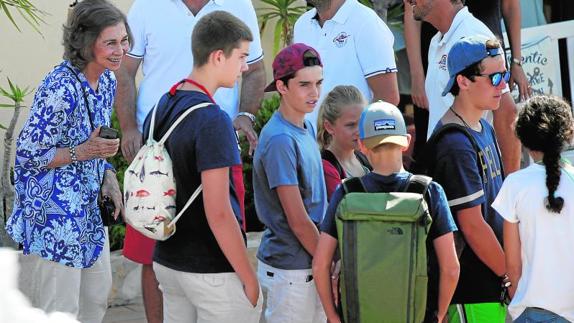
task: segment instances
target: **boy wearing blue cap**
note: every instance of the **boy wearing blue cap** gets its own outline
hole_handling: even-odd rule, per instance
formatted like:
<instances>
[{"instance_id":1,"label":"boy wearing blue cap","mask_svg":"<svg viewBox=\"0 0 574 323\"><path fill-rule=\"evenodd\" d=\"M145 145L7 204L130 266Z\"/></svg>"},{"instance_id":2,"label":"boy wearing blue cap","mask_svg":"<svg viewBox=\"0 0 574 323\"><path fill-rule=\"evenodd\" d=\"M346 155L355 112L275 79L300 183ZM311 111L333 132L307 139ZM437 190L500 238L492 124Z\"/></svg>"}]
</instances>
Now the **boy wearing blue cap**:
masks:
<instances>
[{"instance_id":1,"label":"boy wearing blue cap","mask_svg":"<svg viewBox=\"0 0 574 323\"><path fill-rule=\"evenodd\" d=\"M373 167L373 171L360 178L366 192L398 192L407 184L412 174L404 170L402 162L402 153L408 148L411 138L407 133L405 123L400 111L394 105L381 101L369 105L362 114L359 123L360 138L359 145ZM426 313L424 322L441 322L445 316L458 279L459 266L455 250L453 234L457 229L449 209L444 191L438 183L432 181L425 193L432 221L426 243L428 259L429 276ZM341 322L331 290L331 264L337 247L338 235L335 219L337 208L344 195L344 188L340 185L332 196L324 219L320 228L321 233L313 261L313 271L319 295L329 322Z\"/></svg>"},{"instance_id":2,"label":"boy wearing blue cap","mask_svg":"<svg viewBox=\"0 0 574 323\"><path fill-rule=\"evenodd\" d=\"M500 155L493 128L482 117L485 111L499 108L502 93L510 76L506 68L503 51L498 40L475 36L462 38L454 44L449 53L448 68L450 79L442 95L450 93L455 97L453 104L439 122L430 140L432 150L428 154L430 175L444 187L450 208L461 234L457 242L457 246L461 267L460 279L449 312L449 322L504 322L506 309L499 303L506 271L504 255L501 245L503 220L491 206L502 184L503 173Z\"/></svg>"}]
</instances>

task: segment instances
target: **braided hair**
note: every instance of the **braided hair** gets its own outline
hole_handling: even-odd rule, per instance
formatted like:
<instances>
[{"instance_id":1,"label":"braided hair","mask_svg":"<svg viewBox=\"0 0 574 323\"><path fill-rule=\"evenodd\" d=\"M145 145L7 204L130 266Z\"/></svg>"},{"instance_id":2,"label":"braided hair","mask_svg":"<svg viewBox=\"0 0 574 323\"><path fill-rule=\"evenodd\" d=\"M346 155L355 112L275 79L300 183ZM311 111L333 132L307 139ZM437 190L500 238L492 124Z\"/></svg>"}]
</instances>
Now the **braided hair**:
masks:
<instances>
[{"instance_id":1,"label":"braided hair","mask_svg":"<svg viewBox=\"0 0 574 323\"><path fill-rule=\"evenodd\" d=\"M548 190L548 196L545 201L545 205L548 210L555 213L560 213L564 204L563 198L555 196L560 180L561 171L560 166L560 155L566 144L572 141L574 132L574 120L572 114L572 108L563 100L557 97L549 96L537 96L528 100L519 114L516 124L515 130L518 137L524 146L530 150L542 152L544 155L542 161L545 167L546 173L546 186Z\"/></svg>"}]
</instances>

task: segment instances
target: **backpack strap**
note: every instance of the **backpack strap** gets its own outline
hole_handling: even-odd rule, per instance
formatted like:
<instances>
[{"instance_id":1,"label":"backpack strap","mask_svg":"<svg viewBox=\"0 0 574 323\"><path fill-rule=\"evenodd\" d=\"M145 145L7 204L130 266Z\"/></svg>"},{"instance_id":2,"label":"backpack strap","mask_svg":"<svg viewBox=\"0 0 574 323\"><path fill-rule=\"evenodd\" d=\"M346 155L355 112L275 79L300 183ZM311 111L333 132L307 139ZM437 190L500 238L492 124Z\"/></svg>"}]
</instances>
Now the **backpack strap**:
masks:
<instances>
[{"instance_id":1,"label":"backpack strap","mask_svg":"<svg viewBox=\"0 0 574 323\"><path fill-rule=\"evenodd\" d=\"M367 192L360 177L351 177L353 178L348 178L343 180L342 182L342 186L344 190L344 194L356 192L361 193Z\"/></svg>"},{"instance_id":2,"label":"backpack strap","mask_svg":"<svg viewBox=\"0 0 574 323\"><path fill-rule=\"evenodd\" d=\"M501 171L501 175L503 180L505 179L505 173L504 166L502 158L502 154L497 140L495 139L497 138L496 133L494 128L493 127L491 128L492 134L494 139L495 137L494 144L496 148L496 151L498 155L499 161L500 162L499 165Z\"/></svg>"},{"instance_id":3,"label":"backpack strap","mask_svg":"<svg viewBox=\"0 0 574 323\"><path fill-rule=\"evenodd\" d=\"M336 169L341 179L345 179L345 174L342 167L337 159L333 153L327 149L325 149L321 151L321 158L327 161L333 165Z\"/></svg>"},{"instance_id":4,"label":"backpack strap","mask_svg":"<svg viewBox=\"0 0 574 323\"><path fill-rule=\"evenodd\" d=\"M372 167L369 162L367 158L364 154L359 151L355 151L354 153L356 157L362 165L362 166L366 167L369 171L372 171Z\"/></svg>"},{"instance_id":5,"label":"backpack strap","mask_svg":"<svg viewBox=\"0 0 574 323\"><path fill-rule=\"evenodd\" d=\"M432 178L424 175L411 175L408 179L408 183L403 192L417 193L422 195L425 196L429 186L432 181Z\"/></svg>"},{"instance_id":6,"label":"backpack strap","mask_svg":"<svg viewBox=\"0 0 574 323\"><path fill-rule=\"evenodd\" d=\"M200 108L206 107L214 104L210 102L204 102L206 103L201 103L196 105L189 108L177 118L175 122L174 122L163 136L158 143L162 145L163 145L175 128L192 112ZM152 117L152 122L150 126L150 136L152 133L153 125L156 112L155 110L157 110L157 104L154 110L154 114Z\"/></svg>"},{"instance_id":7,"label":"backpack strap","mask_svg":"<svg viewBox=\"0 0 574 323\"><path fill-rule=\"evenodd\" d=\"M427 212L418 220L419 224L425 227L425 232L428 234L429 229L432 222L432 218L429 212L431 206L429 197L427 193L431 182L432 182L432 178L424 175L420 175L412 174L408 178L406 187L403 192L416 193L421 194L426 202L427 206Z\"/></svg>"},{"instance_id":8,"label":"backpack strap","mask_svg":"<svg viewBox=\"0 0 574 323\"><path fill-rule=\"evenodd\" d=\"M427 169L427 174L429 171L431 176L435 166L432 160L436 155L436 146L438 142L445 134L453 132L459 132L465 135L468 139L476 153L477 165L484 184L488 183L487 163L481 153L477 141L469 131L467 127L453 123L445 124L435 132L428 140L425 151L425 162Z\"/></svg>"},{"instance_id":9,"label":"backpack strap","mask_svg":"<svg viewBox=\"0 0 574 323\"><path fill-rule=\"evenodd\" d=\"M176 223L179 219L184 213L191 205L196 198L198 197L202 190L202 185L201 183L188 200L184 206L172 220L167 226L171 226Z\"/></svg>"}]
</instances>

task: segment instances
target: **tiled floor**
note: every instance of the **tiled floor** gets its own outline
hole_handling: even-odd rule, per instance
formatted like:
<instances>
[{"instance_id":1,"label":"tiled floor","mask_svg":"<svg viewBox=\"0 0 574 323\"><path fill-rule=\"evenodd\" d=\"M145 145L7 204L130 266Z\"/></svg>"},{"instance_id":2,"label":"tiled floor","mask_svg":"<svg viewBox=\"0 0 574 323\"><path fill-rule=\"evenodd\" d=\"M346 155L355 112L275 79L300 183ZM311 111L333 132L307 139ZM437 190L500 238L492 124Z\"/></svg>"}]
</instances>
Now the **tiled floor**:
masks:
<instances>
[{"instance_id":1,"label":"tiled floor","mask_svg":"<svg viewBox=\"0 0 574 323\"><path fill-rule=\"evenodd\" d=\"M137 302L139 303L128 305L109 308L104 318L103 323L146 323L144 308L142 302Z\"/></svg>"}]
</instances>

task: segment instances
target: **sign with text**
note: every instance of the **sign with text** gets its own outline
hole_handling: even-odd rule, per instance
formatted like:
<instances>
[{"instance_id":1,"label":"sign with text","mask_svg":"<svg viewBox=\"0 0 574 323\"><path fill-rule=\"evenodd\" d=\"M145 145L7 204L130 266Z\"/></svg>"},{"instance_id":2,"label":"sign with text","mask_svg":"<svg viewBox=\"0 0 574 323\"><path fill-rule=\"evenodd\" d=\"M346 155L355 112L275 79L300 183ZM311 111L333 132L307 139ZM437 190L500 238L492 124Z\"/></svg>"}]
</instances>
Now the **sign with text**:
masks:
<instances>
[{"instance_id":1,"label":"sign with text","mask_svg":"<svg viewBox=\"0 0 574 323\"><path fill-rule=\"evenodd\" d=\"M560 62L557 41L548 36L535 38L523 42L521 49L522 53L522 66L527 79L532 89L534 95L553 95L562 96L562 90L560 74ZM515 86L512 95L516 103L519 101L519 94L518 87ZM510 61L510 51L507 51L507 60Z\"/></svg>"}]
</instances>

